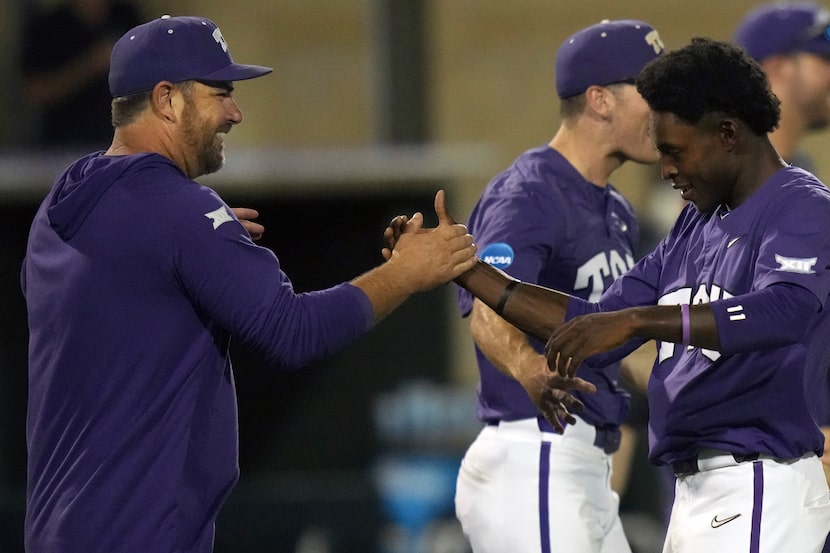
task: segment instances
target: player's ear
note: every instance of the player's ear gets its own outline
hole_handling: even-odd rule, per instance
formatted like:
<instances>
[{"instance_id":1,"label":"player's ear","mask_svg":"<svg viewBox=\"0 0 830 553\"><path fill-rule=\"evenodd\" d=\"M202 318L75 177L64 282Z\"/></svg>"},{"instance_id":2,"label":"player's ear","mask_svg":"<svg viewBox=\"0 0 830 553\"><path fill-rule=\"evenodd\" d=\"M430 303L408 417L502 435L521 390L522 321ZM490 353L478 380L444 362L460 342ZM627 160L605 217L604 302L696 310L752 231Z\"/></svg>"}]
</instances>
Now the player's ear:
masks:
<instances>
[{"instance_id":1,"label":"player's ear","mask_svg":"<svg viewBox=\"0 0 830 553\"><path fill-rule=\"evenodd\" d=\"M731 150L741 138L741 133L750 132L752 131L742 122L733 118L725 118L720 121L718 130L721 143L729 150Z\"/></svg>"},{"instance_id":2,"label":"player's ear","mask_svg":"<svg viewBox=\"0 0 830 553\"><path fill-rule=\"evenodd\" d=\"M588 87L584 93L586 102L586 109L591 111L604 118L609 116L614 102L614 96L609 88L601 86L593 85Z\"/></svg>"}]
</instances>

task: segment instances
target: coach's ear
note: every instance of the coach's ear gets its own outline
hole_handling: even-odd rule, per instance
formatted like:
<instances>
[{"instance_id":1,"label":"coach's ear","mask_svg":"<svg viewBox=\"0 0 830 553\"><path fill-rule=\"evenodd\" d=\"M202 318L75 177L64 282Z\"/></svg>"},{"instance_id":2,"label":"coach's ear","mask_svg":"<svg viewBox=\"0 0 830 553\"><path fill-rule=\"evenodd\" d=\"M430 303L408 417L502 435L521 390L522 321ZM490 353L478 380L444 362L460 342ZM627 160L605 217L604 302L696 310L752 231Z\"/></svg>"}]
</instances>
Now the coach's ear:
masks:
<instances>
[{"instance_id":1,"label":"coach's ear","mask_svg":"<svg viewBox=\"0 0 830 553\"><path fill-rule=\"evenodd\" d=\"M174 84L168 81L161 81L155 85L151 93L151 106L154 114L168 122L172 123L178 121L178 114L176 106L179 102L177 96L181 96L181 93Z\"/></svg>"}]
</instances>

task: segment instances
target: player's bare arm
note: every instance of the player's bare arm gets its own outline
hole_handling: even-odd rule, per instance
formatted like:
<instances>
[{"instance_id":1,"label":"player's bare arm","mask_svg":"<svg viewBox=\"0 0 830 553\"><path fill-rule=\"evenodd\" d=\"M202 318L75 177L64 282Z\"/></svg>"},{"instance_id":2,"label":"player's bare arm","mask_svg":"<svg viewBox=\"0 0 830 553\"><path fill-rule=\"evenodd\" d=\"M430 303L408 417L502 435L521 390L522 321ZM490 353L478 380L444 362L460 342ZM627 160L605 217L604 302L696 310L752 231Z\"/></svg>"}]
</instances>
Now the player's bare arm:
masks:
<instances>
[{"instance_id":1,"label":"player's bare arm","mask_svg":"<svg viewBox=\"0 0 830 553\"><path fill-rule=\"evenodd\" d=\"M572 396L567 390L576 390L593 394L597 390L594 385L580 378L563 378L549 370L545 356L538 353L530 344L526 335L499 316L482 302L475 300L470 321L471 335L479 348L502 373L518 381L525 390L533 403L555 430L559 432L564 430L564 422L571 424L577 423L571 413L585 408L582 402Z\"/></svg>"}]
</instances>

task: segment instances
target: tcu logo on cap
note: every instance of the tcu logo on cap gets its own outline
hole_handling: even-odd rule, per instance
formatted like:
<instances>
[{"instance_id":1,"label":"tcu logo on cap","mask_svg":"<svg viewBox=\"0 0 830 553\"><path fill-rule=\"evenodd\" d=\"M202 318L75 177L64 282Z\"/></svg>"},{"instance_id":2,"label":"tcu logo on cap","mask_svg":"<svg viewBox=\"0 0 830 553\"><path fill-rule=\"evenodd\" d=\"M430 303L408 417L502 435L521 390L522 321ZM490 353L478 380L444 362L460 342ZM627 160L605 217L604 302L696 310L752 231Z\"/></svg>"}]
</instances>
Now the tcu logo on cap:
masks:
<instances>
[{"instance_id":1,"label":"tcu logo on cap","mask_svg":"<svg viewBox=\"0 0 830 553\"><path fill-rule=\"evenodd\" d=\"M213 30L212 35L215 41L220 45L224 52L228 52L228 47L226 42L223 36L218 27Z\"/></svg>"},{"instance_id":2,"label":"tcu logo on cap","mask_svg":"<svg viewBox=\"0 0 830 553\"><path fill-rule=\"evenodd\" d=\"M645 36L646 43L653 47L655 53L658 54L665 49L664 45L659 35L657 30L653 30Z\"/></svg>"}]
</instances>

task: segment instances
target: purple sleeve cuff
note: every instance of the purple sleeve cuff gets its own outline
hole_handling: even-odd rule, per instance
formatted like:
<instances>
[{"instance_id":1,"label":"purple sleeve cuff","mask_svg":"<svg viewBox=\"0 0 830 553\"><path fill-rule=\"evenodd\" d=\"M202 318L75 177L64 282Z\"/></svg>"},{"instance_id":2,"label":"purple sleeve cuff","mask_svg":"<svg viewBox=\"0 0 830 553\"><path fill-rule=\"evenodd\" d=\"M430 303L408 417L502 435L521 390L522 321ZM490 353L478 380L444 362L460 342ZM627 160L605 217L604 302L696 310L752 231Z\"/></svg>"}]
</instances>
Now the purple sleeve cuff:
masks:
<instances>
[{"instance_id":1,"label":"purple sleeve cuff","mask_svg":"<svg viewBox=\"0 0 830 553\"><path fill-rule=\"evenodd\" d=\"M719 353L728 354L763 349L770 349L792 344L801 339L821 306L812 292L800 286L781 283L743 295L711 302L710 306L715 317L720 343Z\"/></svg>"},{"instance_id":2,"label":"purple sleeve cuff","mask_svg":"<svg viewBox=\"0 0 830 553\"><path fill-rule=\"evenodd\" d=\"M571 295L567 308L565 318L565 322L579 316L591 313L596 313L602 311L600 304L591 302Z\"/></svg>"},{"instance_id":3,"label":"purple sleeve cuff","mask_svg":"<svg viewBox=\"0 0 830 553\"><path fill-rule=\"evenodd\" d=\"M355 317L362 318L364 331L368 331L374 326L375 320L374 309L367 295L359 288L349 283L344 283L342 286L350 288L354 295L355 301L359 304L359 308L355 313ZM360 324L360 321L356 321L356 324Z\"/></svg>"}]
</instances>

